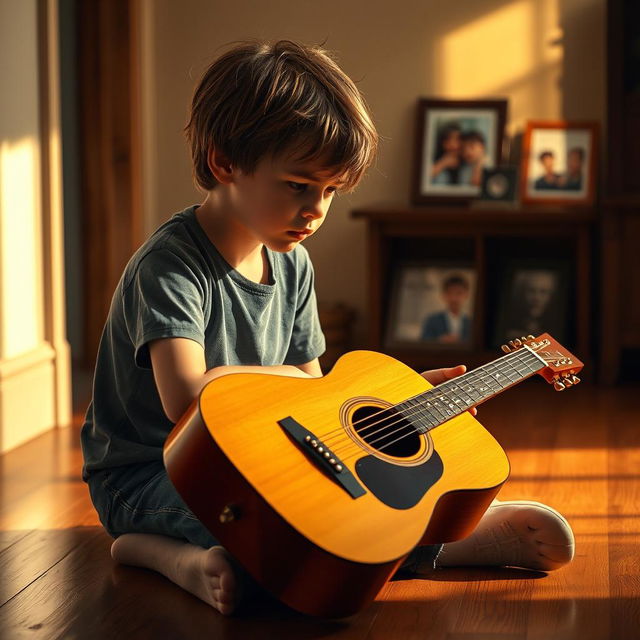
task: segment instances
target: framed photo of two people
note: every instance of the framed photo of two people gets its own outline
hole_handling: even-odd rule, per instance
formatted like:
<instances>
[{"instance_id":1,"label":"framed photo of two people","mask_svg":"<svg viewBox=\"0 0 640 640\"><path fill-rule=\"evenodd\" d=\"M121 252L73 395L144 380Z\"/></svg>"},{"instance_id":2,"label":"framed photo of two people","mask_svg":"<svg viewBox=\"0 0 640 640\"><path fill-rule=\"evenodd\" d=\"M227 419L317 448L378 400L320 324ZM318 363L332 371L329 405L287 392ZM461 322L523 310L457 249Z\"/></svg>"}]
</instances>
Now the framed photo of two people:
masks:
<instances>
[{"instance_id":1,"label":"framed photo of two people","mask_svg":"<svg viewBox=\"0 0 640 640\"><path fill-rule=\"evenodd\" d=\"M412 195L413 204L443 203L464 204L481 195L483 170L498 167L502 162L502 150L507 111L507 99L485 100L449 100L429 98L418 100L417 128Z\"/></svg>"},{"instance_id":2,"label":"framed photo of two people","mask_svg":"<svg viewBox=\"0 0 640 640\"><path fill-rule=\"evenodd\" d=\"M546 122L528 121L524 135L521 168L521 198L524 203L542 203L568 205L589 205L593 203L595 192L595 177L598 158L597 153L597 123Z\"/></svg>"}]
</instances>

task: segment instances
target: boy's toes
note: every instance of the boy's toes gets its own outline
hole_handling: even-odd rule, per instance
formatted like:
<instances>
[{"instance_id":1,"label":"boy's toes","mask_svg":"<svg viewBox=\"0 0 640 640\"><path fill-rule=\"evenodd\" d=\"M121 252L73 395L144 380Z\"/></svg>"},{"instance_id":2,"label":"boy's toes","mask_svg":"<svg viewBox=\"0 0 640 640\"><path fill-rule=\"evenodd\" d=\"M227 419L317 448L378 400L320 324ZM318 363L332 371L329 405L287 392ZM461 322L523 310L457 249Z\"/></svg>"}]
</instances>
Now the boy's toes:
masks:
<instances>
[{"instance_id":1,"label":"boy's toes","mask_svg":"<svg viewBox=\"0 0 640 640\"><path fill-rule=\"evenodd\" d=\"M545 560L550 562L559 564L560 567L568 563L573 559L574 549L573 545L552 545L539 542L537 545L537 553Z\"/></svg>"},{"instance_id":2,"label":"boy's toes","mask_svg":"<svg viewBox=\"0 0 640 640\"><path fill-rule=\"evenodd\" d=\"M516 529L523 539L529 541L529 548L522 559L530 562L532 568L537 568L548 571L560 568L572 560L574 555L575 541L572 529L568 522L560 513L548 506L538 502L528 501L507 501L491 507L502 512Z\"/></svg>"}]
</instances>

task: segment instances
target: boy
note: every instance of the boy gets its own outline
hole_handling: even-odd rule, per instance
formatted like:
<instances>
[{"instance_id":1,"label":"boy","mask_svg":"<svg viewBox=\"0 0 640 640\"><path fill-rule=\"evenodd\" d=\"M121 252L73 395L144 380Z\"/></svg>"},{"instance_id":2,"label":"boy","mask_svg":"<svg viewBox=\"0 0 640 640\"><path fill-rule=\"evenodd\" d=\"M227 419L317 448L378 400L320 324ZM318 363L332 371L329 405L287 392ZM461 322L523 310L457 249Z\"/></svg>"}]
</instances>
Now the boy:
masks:
<instances>
[{"instance_id":1,"label":"boy","mask_svg":"<svg viewBox=\"0 0 640 640\"><path fill-rule=\"evenodd\" d=\"M445 279L442 284L441 293L446 309L433 313L427 316L423 324L421 339L450 344L469 341L470 336L470 322L468 314L464 313L464 306L469 296L469 282L461 274L453 274Z\"/></svg>"},{"instance_id":2,"label":"boy","mask_svg":"<svg viewBox=\"0 0 640 640\"><path fill-rule=\"evenodd\" d=\"M180 212L159 228L129 261L114 296L98 352L92 401L82 430L83 476L104 527L115 539L110 552L116 561L154 569L227 615L237 607L247 580L244 571L190 511L170 483L162 463L162 445L172 427L207 382L226 373L246 371L302 377L322 376L318 358L325 346L317 315L311 262L300 242L321 226L336 190L352 190L374 158L378 137L358 89L323 51L284 41L273 45L245 44L228 51L206 71L196 91L186 132L190 142L196 183L207 194L203 203ZM442 545L423 548L406 566L419 570L421 565L431 565ZM424 374L435 384L465 371L463 366ZM464 550L451 549L452 562L464 557Z\"/></svg>"},{"instance_id":3,"label":"boy","mask_svg":"<svg viewBox=\"0 0 640 640\"><path fill-rule=\"evenodd\" d=\"M482 171L486 157L486 144L485 139L482 133L472 130L462 134L461 141L462 142L461 151L462 159L463 163L460 169L459 178L460 183L469 185L480 186L482 179Z\"/></svg>"},{"instance_id":4,"label":"boy","mask_svg":"<svg viewBox=\"0 0 640 640\"><path fill-rule=\"evenodd\" d=\"M558 188L561 175L554 171L555 158L553 152L548 150L540 153L538 158L543 168L544 174L534 181L534 188L538 190L553 190Z\"/></svg>"}]
</instances>

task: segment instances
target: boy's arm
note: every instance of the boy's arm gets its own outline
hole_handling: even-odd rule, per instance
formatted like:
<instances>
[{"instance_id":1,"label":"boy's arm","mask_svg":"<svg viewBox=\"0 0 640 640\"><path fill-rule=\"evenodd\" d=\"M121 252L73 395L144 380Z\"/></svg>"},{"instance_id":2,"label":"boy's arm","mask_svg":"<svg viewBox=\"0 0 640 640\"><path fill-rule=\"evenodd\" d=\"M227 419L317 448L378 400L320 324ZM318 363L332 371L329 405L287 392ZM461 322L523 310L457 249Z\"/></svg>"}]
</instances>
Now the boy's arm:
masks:
<instances>
[{"instance_id":1,"label":"boy's arm","mask_svg":"<svg viewBox=\"0 0 640 640\"><path fill-rule=\"evenodd\" d=\"M317 359L301 365L253 366L221 366L206 370L205 354L201 345L195 341L187 338L164 338L149 342L149 350L155 382L164 411L171 422L177 422L207 382L228 373L251 372L269 374L276 374L294 377L317 377L322 375Z\"/></svg>"},{"instance_id":2,"label":"boy's arm","mask_svg":"<svg viewBox=\"0 0 640 640\"><path fill-rule=\"evenodd\" d=\"M315 357L315 359L307 363L296 365L294 366L299 369L313 377L322 377L323 374L319 363L319 359Z\"/></svg>"}]
</instances>

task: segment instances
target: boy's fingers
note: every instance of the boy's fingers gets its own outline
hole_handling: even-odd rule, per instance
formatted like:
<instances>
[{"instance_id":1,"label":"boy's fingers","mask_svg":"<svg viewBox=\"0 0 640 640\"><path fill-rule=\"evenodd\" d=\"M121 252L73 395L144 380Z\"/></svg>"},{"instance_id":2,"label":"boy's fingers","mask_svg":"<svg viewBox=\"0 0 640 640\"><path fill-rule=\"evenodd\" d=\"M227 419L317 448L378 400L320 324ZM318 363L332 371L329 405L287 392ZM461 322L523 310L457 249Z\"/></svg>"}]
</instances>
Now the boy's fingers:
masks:
<instances>
[{"instance_id":1,"label":"boy's fingers","mask_svg":"<svg viewBox=\"0 0 640 640\"><path fill-rule=\"evenodd\" d=\"M436 385L464 374L467 370L466 365L459 365L454 367L429 370L422 372L421 375L432 384ZM474 407L468 410L473 416L477 416L477 409Z\"/></svg>"},{"instance_id":2,"label":"boy's fingers","mask_svg":"<svg viewBox=\"0 0 640 640\"><path fill-rule=\"evenodd\" d=\"M432 384L436 385L461 375L466 372L466 365L459 365L455 367L437 369L425 371L420 374Z\"/></svg>"}]
</instances>

